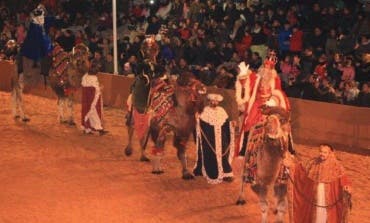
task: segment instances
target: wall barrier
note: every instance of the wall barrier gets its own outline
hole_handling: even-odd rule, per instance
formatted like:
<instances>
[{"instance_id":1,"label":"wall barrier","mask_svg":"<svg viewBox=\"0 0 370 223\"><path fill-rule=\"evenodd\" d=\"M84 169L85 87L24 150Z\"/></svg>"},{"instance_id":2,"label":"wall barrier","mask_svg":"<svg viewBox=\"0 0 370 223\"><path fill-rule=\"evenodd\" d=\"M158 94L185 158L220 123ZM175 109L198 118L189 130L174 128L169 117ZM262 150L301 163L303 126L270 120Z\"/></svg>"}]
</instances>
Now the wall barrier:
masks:
<instances>
[{"instance_id":1,"label":"wall barrier","mask_svg":"<svg viewBox=\"0 0 370 223\"><path fill-rule=\"evenodd\" d=\"M365 108L334 104L290 98L292 110L292 124L294 141L300 143L316 144L324 142L347 147L349 150L357 148L362 149L370 149L370 108ZM122 109L126 109L126 100L128 96L130 87L134 79L131 77L100 73L98 76L100 83L103 87L103 95L104 105ZM237 107L234 99L234 91L221 89L209 88L209 92L217 92L223 95L225 98L221 105L225 107L230 116L236 121L238 114ZM0 60L0 90L5 91L10 91L10 79L11 73L15 70L7 63ZM38 95L39 96L56 98L49 87L44 87L41 80L39 84L34 84L30 87L25 88L25 93ZM80 102L80 92L77 92L75 100Z\"/></svg>"}]
</instances>

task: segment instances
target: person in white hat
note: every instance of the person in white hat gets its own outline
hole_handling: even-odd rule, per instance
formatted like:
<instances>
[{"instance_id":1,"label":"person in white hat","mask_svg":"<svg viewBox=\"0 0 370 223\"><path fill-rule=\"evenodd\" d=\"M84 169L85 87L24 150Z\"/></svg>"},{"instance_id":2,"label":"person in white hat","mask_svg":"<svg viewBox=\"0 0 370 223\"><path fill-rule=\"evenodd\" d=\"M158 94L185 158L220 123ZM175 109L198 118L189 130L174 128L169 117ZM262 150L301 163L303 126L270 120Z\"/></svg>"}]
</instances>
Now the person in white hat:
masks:
<instances>
[{"instance_id":1,"label":"person in white hat","mask_svg":"<svg viewBox=\"0 0 370 223\"><path fill-rule=\"evenodd\" d=\"M208 94L209 105L205 107L202 113L197 116L197 135L196 139L197 151L197 157L195 166L193 172L195 176L204 176L210 184L216 184L225 181L229 182L233 180L233 175L231 166L231 162L233 157L234 143L234 133L233 124L230 120L228 115L224 109L218 104L223 100L223 96L219 94Z\"/></svg>"}]
</instances>

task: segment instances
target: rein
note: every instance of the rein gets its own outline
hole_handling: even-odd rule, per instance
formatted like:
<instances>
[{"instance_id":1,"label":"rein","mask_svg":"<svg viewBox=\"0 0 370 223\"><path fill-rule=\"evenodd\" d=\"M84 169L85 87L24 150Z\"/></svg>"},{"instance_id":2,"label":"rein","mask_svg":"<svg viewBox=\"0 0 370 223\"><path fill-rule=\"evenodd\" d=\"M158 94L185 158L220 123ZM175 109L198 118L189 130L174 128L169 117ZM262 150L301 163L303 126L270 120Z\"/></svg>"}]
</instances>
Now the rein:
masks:
<instances>
[{"instance_id":1,"label":"rein","mask_svg":"<svg viewBox=\"0 0 370 223\"><path fill-rule=\"evenodd\" d=\"M204 133L202 129L200 128L199 127L202 136L203 136L206 141L207 144L211 149L214 154L216 154L216 150L212 145L207 137ZM222 155L223 158L230 150L230 146L228 146L226 150Z\"/></svg>"}]
</instances>

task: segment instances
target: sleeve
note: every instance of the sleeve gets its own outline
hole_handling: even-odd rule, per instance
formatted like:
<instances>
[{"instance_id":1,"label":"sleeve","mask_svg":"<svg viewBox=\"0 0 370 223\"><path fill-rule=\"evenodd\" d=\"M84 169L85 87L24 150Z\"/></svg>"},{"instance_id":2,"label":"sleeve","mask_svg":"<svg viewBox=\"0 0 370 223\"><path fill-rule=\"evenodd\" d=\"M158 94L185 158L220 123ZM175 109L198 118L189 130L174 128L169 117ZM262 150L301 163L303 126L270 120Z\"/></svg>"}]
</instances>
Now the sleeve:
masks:
<instances>
[{"instance_id":1,"label":"sleeve","mask_svg":"<svg viewBox=\"0 0 370 223\"><path fill-rule=\"evenodd\" d=\"M343 187L346 186L352 186L352 183L346 174L344 174L341 178L340 180L341 184Z\"/></svg>"}]
</instances>

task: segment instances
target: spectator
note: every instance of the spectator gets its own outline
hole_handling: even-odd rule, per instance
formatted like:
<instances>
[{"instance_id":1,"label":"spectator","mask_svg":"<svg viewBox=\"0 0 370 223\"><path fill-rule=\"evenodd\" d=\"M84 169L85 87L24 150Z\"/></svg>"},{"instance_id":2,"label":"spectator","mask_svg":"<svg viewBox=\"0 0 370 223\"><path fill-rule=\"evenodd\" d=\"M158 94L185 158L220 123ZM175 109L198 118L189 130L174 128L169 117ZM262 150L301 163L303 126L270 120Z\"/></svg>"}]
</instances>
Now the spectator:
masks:
<instances>
[{"instance_id":1,"label":"spectator","mask_svg":"<svg viewBox=\"0 0 370 223\"><path fill-rule=\"evenodd\" d=\"M322 20L321 9L319 4L318 3L314 3L312 7L312 11L308 14L306 19L307 23L307 28L313 29L315 27L321 26L323 24Z\"/></svg>"},{"instance_id":2,"label":"spectator","mask_svg":"<svg viewBox=\"0 0 370 223\"><path fill-rule=\"evenodd\" d=\"M228 42L224 43L220 53L221 59L223 61L230 61L232 59L234 51L239 51L236 49L234 49L232 42ZM242 57L244 56L245 49L243 50L239 49L240 51L238 53L239 56ZM236 46L235 48L237 48Z\"/></svg>"},{"instance_id":3,"label":"spectator","mask_svg":"<svg viewBox=\"0 0 370 223\"><path fill-rule=\"evenodd\" d=\"M190 71L189 66L186 60L184 59L186 58L180 58L178 62L179 63L176 63L172 64L171 70L171 74L178 76L183 73L188 72Z\"/></svg>"},{"instance_id":4,"label":"spectator","mask_svg":"<svg viewBox=\"0 0 370 223\"><path fill-rule=\"evenodd\" d=\"M217 76L216 71L213 65L209 63L207 63L204 67L198 66L194 67L196 68L196 72L198 73L198 77L202 82L203 83L208 86L212 85L216 77Z\"/></svg>"},{"instance_id":5,"label":"spectator","mask_svg":"<svg viewBox=\"0 0 370 223\"><path fill-rule=\"evenodd\" d=\"M313 47L314 54L317 56L322 54L324 51L326 42L326 38L325 35L320 27L321 26L318 26L314 28L314 30L313 34L309 35L307 41L309 45Z\"/></svg>"},{"instance_id":6,"label":"spectator","mask_svg":"<svg viewBox=\"0 0 370 223\"><path fill-rule=\"evenodd\" d=\"M339 69L342 64L343 63L341 54L337 53L336 52L329 62L327 67L328 77L331 78L331 79L334 84L334 86L338 87L340 85L342 76L342 71Z\"/></svg>"},{"instance_id":7,"label":"spectator","mask_svg":"<svg viewBox=\"0 0 370 223\"><path fill-rule=\"evenodd\" d=\"M146 35L154 35L158 34L159 31L161 27L161 24L158 18L159 17L153 16L150 19L150 21L147 28L145 32Z\"/></svg>"},{"instance_id":8,"label":"spectator","mask_svg":"<svg viewBox=\"0 0 370 223\"><path fill-rule=\"evenodd\" d=\"M288 85L291 86L295 84L297 80L300 80L302 75L300 74L302 73L301 58L298 54L294 55L293 54L292 67L291 72L289 76L289 80Z\"/></svg>"},{"instance_id":9,"label":"spectator","mask_svg":"<svg viewBox=\"0 0 370 223\"><path fill-rule=\"evenodd\" d=\"M333 28L329 30L329 34L326 40L325 47L325 53L328 55L333 55L333 54L338 52L338 43L337 45L338 39L337 32L335 28Z\"/></svg>"},{"instance_id":10,"label":"spectator","mask_svg":"<svg viewBox=\"0 0 370 223\"><path fill-rule=\"evenodd\" d=\"M234 87L234 84L235 80L234 75L227 70L227 68L228 64L223 64L219 66L216 71L217 75L214 81L213 80L213 85L214 85L219 88L230 89Z\"/></svg>"},{"instance_id":11,"label":"spectator","mask_svg":"<svg viewBox=\"0 0 370 223\"><path fill-rule=\"evenodd\" d=\"M175 59L175 56L170 44L170 39L167 37L163 37L161 46L160 55L159 54L160 59L163 63L164 64L168 64L173 60Z\"/></svg>"},{"instance_id":12,"label":"spectator","mask_svg":"<svg viewBox=\"0 0 370 223\"><path fill-rule=\"evenodd\" d=\"M351 54L354 50L356 42L354 37L347 31L343 31L339 36L338 47L340 53L344 55L346 55Z\"/></svg>"},{"instance_id":13,"label":"spectator","mask_svg":"<svg viewBox=\"0 0 370 223\"><path fill-rule=\"evenodd\" d=\"M243 58L244 56L244 52L251 47L252 39L252 35L251 37L250 32L247 27L244 32L244 34L240 41L236 41L235 44L235 49L238 53L239 56Z\"/></svg>"},{"instance_id":14,"label":"spectator","mask_svg":"<svg viewBox=\"0 0 370 223\"><path fill-rule=\"evenodd\" d=\"M348 57L350 56L346 57L343 63L343 66L341 63L338 68L342 73L342 74L341 78L342 82L348 82L354 80L355 76L355 69L353 65L353 61L352 57Z\"/></svg>"},{"instance_id":15,"label":"spectator","mask_svg":"<svg viewBox=\"0 0 370 223\"><path fill-rule=\"evenodd\" d=\"M328 78L323 78L322 80L322 84L319 90L320 93L320 97L322 101L326 102L335 103L339 103L337 99L335 90L331 84Z\"/></svg>"},{"instance_id":16,"label":"spectator","mask_svg":"<svg viewBox=\"0 0 370 223\"><path fill-rule=\"evenodd\" d=\"M262 27L261 23L257 22L256 22L253 27L251 35L252 35L252 43L251 48L252 52L258 52L258 53L261 57L263 60L266 56L267 49L266 42L267 44L267 39L266 35L262 32Z\"/></svg>"},{"instance_id":17,"label":"spectator","mask_svg":"<svg viewBox=\"0 0 370 223\"><path fill-rule=\"evenodd\" d=\"M314 71L314 75L317 75L319 79L322 79L326 77L327 75L327 64L328 66L327 58L325 54L321 54L318 60L318 64L315 66Z\"/></svg>"},{"instance_id":18,"label":"spectator","mask_svg":"<svg viewBox=\"0 0 370 223\"><path fill-rule=\"evenodd\" d=\"M370 54L369 52L367 53L362 55L362 59L358 68L356 75L356 81L358 81L362 83L369 82L370 80Z\"/></svg>"},{"instance_id":19,"label":"spectator","mask_svg":"<svg viewBox=\"0 0 370 223\"><path fill-rule=\"evenodd\" d=\"M98 39L97 35L93 35L92 37L91 35L88 46L90 51L93 56L95 52L99 49L98 44Z\"/></svg>"},{"instance_id":20,"label":"spectator","mask_svg":"<svg viewBox=\"0 0 370 223\"><path fill-rule=\"evenodd\" d=\"M279 50L281 56L285 56L288 51L289 51L290 47L290 39L292 35L292 31L291 31L289 22L285 20L283 28L279 30L278 34L278 38Z\"/></svg>"},{"instance_id":21,"label":"spectator","mask_svg":"<svg viewBox=\"0 0 370 223\"><path fill-rule=\"evenodd\" d=\"M87 42L84 32L82 30L78 30L75 35L75 45L80 44L87 44Z\"/></svg>"},{"instance_id":22,"label":"spectator","mask_svg":"<svg viewBox=\"0 0 370 223\"><path fill-rule=\"evenodd\" d=\"M280 73L279 75L283 85L283 88L287 87L289 84L289 78L291 75L292 70L293 66L292 64L291 57L290 55L286 55L284 58L284 60L280 62L279 69L280 67Z\"/></svg>"},{"instance_id":23,"label":"spectator","mask_svg":"<svg viewBox=\"0 0 370 223\"><path fill-rule=\"evenodd\" d=\"M101 51L97 50L99 51L95 51L93 59L95 61L93 62L97 64L96 66L101 70L98 70L98 72L102 72L104 69L104 57L103 59Z\"/></svg>"},{"instance_id":24,"label":"spectator","mask_svg":"<svg viewBox=\"0 0 370 223\"><path fill-rule=\"evenodd\" d=\"M98 43L99 51L103 52L102 53L102 56L105 58L107 55L111 53L112 49L110 42L111 41L107 38L102 38L101 43Z\"/></svg>"},{"instance_id":25,"label":"spectator","mask_svg":"<svg viewBox=\"0 0 370 223\"><path fill-rule=\"evenodd\" d=\"M19 24L16 29L15 37L16 37L17 44L20 45L22 44L26 37L26 29L24 25L23 24Z\"/></svg>"},{"instance_id":26,"label":"spectator","mask_svg":"<svg viewBox=\"0 0 370 223\"><path fill-rule=\"evenodd\" d=\"M111 54L107 54L105 58L103 66L103 70L102 71L106 73L114 73L114 66L113 55ZM121 73L119 69L118 73Z\"/></svg>"},{"instance_id":27,"label":"spectator","mask_svg":"<svg viewBox=\"0 0 370 223\"><path fill-rule=\"evenodd\" d=\"M221 64L221 56L215 42L211 40L209 42L208 40L207 48L205 54L205 59L206 63L209 63L215 65L213 66L217 66Z\"/></svg>"},{"instance_id":28,"label":"spectator","mask_svg":"<svg viewBox=\"0 0 370 223\"><path fill-rule=\"evenodd\" d=\"M360 91L358 88L357 83L354 81L349 81L344 83L344 89L342 94L343 104L351 105L355 105L358 96Z\"/></svg>"},{"instance_id":29,"label":"spectator","mask_svg":"<svg viewBox=\"0 0 370 223\"><path fill-rule=\"evenodd\" d=\"M249 61L250 69L255 71L259 69L258 68L262 65L262 59L258 53L259 52L253 52L251 58L250 63Z\"/></svg>"},{"instance_id":30,"label":"spectator","mask_svg":"<svg viewBox=\"0 0 370 223\"><path fill-rule=\"evenodd\" d=\"M314 75L310 75L308 79L308 81L304 82L302 86L302 97L303 99L320 101L321 100L320 93L318 89L320 85L320 83L319 79L315 78Z\"/></svg>"},{"instance_id":31,"label":"spectator","mask_svg":"<svg viewBox=\"0 0 370 223\"><path fill-rule=\"evenodd\" d=\"M369 82L362 84L362 89L358 96L358 98L357 102L359 106L366 107L370 107L370 82Z\"/></svg>"},{"instance_id":32,"label":"spectator","mask_svg":"<svg viewBox=\"0 0 370 223\"><path fill-rule=\"evenodd\" d=\"M311 47L306 47L303 53L303 55L301 59L302 63L302 75L301 80L306 80L313 72L317 62L316 59L316 58L313 53L313 48Z\"/></svg>"},{"instance_id":33,"label":"spectator","mask_svg":"<svg viewBox=\"0 0 370 223\"><path fill-rule=\"evenodd\" d=\"M290 52L296 54L300 54L303 49L303 35L304 35L302 30L296 25L297 26L293 26L292 31L292 35L290 39Z\"/></svg>"},{"instance_id":34,"label":"spectator","mask_svg":"<svg viewBox=\"0 0 370 223\"><path fill-rule=\"evenodd\" d=\"M355 45L355 55L358 60L361 60L361 57L363 54L370 53L370 34L366 35L361 35L360 38L360 43Z\"/></svg>"}]
</instances>

